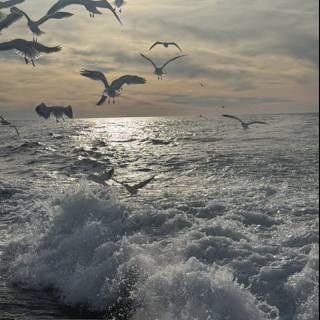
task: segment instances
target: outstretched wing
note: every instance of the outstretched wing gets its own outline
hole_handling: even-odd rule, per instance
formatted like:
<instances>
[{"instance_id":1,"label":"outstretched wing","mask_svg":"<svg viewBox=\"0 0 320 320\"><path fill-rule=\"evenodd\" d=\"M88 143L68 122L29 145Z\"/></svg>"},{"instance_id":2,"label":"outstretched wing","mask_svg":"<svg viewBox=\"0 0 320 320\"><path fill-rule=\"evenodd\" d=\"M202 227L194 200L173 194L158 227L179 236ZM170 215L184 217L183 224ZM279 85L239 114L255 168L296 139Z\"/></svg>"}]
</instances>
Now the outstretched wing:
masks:
<instances>
[{"instance_id":1,"label":"outstretched wing","mask_svg":"<svg viewBox=\"0 0 320 320\"><path fill-rule=\"evenodd\" d=\"M60 46L50 47L45 46L38 42L31 42L32 45L35 50L40 53L44 53L48 54L61 51L62 48Z\"/></svg>"},{"instance_id":2,"label":"outstretched wing","mask_svg":"<svg viewBox=\"0 0 320 320\"><path fill-rule=\"evenodd\" d=\"M102 72L98 71L83 70L79 73L83 76L89 78L93 80L102 81L105 87L105 88L109 88L109 84L105 76Z\"/></svg>"},{"instance_id":3,"label":"outstretched wing","mask_svg":"<svg viewBox=\"0 0 320 320\"><path fill-rule=\"evenodd\" d=\"M15 45L15 41L13 39L12 41L1 43L0 44L0 51L4 51L16 49Z\"/></svg>"},{"instance_id":4,"label":"outstretched wing","mask_svg":"<svg viewBox=\"0 0 320 320\"><path fill-rule=\"evenodd\" d=\"M129 85L136 84L144 84L146 83L146 79L138 76L132 75L125 75L115 80L111 83L111 87L112 87L116 90L120 90L123 85L125 84Z\"/></svg>"},{"instance_id":5,"label":"outstretched wing","mask_svg":"<svg viewBox=\"0 0 320 320\"><path fill-rule=\"evenodd\" d=\"M17 13L11 13L4 18L5 19L0 19L0 32L3 29L7 28L11 25L17 21L22 18L22 15Z\"/></svg>"},{"instance_id":6,"label":"outstretched wing","mask_svg":"<svg viewBox=\"0 0 320 320\"><path fill-rule=\"evenodd\" d=\"M144 187L152 181L153 181L156 176L154 176L144 181L133 186L132 187L132 188L139 189L143 188Z\"/></svg>"},{"instance_id":7,"label":"outstretched wing","mask_svg":"<svg viewBox=\"0 0 320 320\"><path fill-rule=\"evenodd\" d=\"M57 12L53 14L48 14L43 17L36 22L39 26L40 25L51 19L63 19L68 18L72 16L73 16L73 14L68 12Z\"/></svg>"},{"instance_id":8,"label":"outstretched wing","mask_svg":"<svg viewBox=\"0 0 320 320\"><path fill-rule=\"evenodd\" d=\"M161 45L164 43L162 42L158 41L154 43L149 49L150 52L154 47L156 47L157 45Z\"/></svg>"},{"instance_id":9,"label":"outstretched wing","mask_svg":"<svg viewBox=\"0 0 320 320\"><path fill-rule=\"evenodd\" d=\"M37 114L41 117L46 118L44 119L49 119L51 114L51 110L44 104L43 103L39 105L38 105L35 110Z\"/></svg>"},{"instance_id":10,"label":"outstretched wing","mask_svg":"<svg viewBox=\"0 0 320 320\"><path fill-rule=\"evenodd\" d=\"M115 10L107 0L98 0L100 1L95 1L94 4L96 7L101 8L105 8L110 10L114 15L121 25L122 25L122 21L121 20L117 14Z\"/></svg>"},{"instance_id":11,"label":"outstretched wing","mask_svg":"<svg viewBox=\"0 0 320 320\"><path fill-rule=\"evenodd\" d=\"M224 117L233 119L238 121L242 123L244 122L239 118L235 116L224 114L225 115L221 115Z\"/></svg>"},{"instance_id":12,"label":"outstretched wing","mask_svg":"<svg viewBox=\"0 0 320 320\"><path fill-rule=\"evenodd\" d=\"M176 60L186 56L187 55L182 55L178 56L167 61L161 68L162 69L163 69L170 63Z\"/></svg>"},{"instance_id":13,"label":"outstretched wing","mask_svg":"<svg viewBox=\"0 0 320 320\"><path fill-rule=\"evenodd\" d=\"M106 95L102 95L100 99L97 104L97 106L101 106L106 100L108 97Z\"/></svg>"},{"instance_id":14,"label":"outstretched wing","mask_svg":"<svg viewBox=\"0 0 320 320\"><path fill-rule=\"evenodd\" d=\"M182 53L182 50L180 46L175 42L171 42L167 44L177 47Z\"/></svg>"},{"instance_id":15,"label":"outstretched wing","mask_svg":"<svg viewBox=\"0 0 320 320\"><path fill-rule=\"evenodd\" d=\"M0 9L8 8L15 5L19 4L25 1L26 0L7 0L9 1L0 2Z\"/></svg>"},{"instance_id":16,"label":"outstretched wing","mask_svg":"<svg viewBox=\"0 0 320 320\"><path fill-rule=\"evenodd\" d=\"M47 13L47 15L49 15L53 14L69 5L76 4L77 4L77 1L73 0L60 0L54 4L49 10Z\"/></svg>"},{"instance_id":17,"label":"outstretched wing","mask_svg":"<svg viewBox=\"0 0 320 320\"><path fill-rule=\"evenodd\" d=\"M155 67L153 68L157 68L156 64L149 58L143 54L141 52L140 54L141 56L148 61Z\"/></svg>"},{"instance_id":18,"label":"outstretched wing","mask_svg":"<svg viewBox=\"0 0 320 320\"><path fill-rule=\"evenodd\" d=\"M268 123L260 121L253 121L246 124L249 124L247 125L260 124L268 124Z\"/></svg>"}]
</instances>

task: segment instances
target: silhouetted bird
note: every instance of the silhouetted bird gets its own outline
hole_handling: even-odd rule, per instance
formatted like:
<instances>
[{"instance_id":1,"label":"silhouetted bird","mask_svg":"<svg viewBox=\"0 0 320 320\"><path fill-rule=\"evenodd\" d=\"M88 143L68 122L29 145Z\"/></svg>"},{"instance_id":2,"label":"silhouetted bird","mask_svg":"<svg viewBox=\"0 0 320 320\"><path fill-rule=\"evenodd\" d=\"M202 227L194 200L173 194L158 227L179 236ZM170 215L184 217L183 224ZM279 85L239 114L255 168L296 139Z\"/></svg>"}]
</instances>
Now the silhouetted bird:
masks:
<instances>
[{"instance_id":1,"label":"silhouetted bird","mask_svg":"<svg viewBox=\"0 0 320 320\"><path fill-rule=\"evenodd\" d=\"M180 50L182 53L182 50L179 45L175 42L168 42L158 41L156 42L151 46L149 50L151 50L155 47L159 45L161 45L165 47L166 48L168 48L170 46L174 46Z\"/></svg>"},{"instance_id":2,"label":"silhouetted bird","mask_svg":"<svg viewBox=\"0 0 320 320\"><path fill-rule=\"evenodd\" d=\"M45 46L37 42L32 41L28 41L21 39L16 39L8 42L0 43L0 51L16 50L18 54L22 55L25 59L25 63L28 64L30 59L34 67L35 65L34 60L40 57L42 53L46 53L47 54L51 53L58 52L61 50L61 46L49 47Z\"/></svg>"},{"instance_id":3,"label":"silhouetted bird","mask_svg":"<svg viewBox=\"0 0 320 320\"><path fill-rule=\"evenodd\" d=\"M9 0L7 1L0 1L0 9L4 9L9 8L16 5L21 3L25 1L26 0Z\"/></svg>"},{"instance_id":4,"label":"silhouetted bird","mask_svg":"<svg viewBox=\"0 0 320 320\"><path fill-rule=\"evenodd\" d=\"M236 120L240 122L244 130L245 129L249 129L249 126L255 124L267 124L266 122L256 121L249 122L245 122L239 118L235 116L229 115L225 115L227 114L223 115L223 117L230 118Z\"/></svg>"},{"instance_id":5,"label":"silhouetted bird","mask_svg":"<svg viewBox=\"0 0 320 320\"><path fill-rule=\"evenodd\" d=\"M154 74L156 74L158 76L158 80L162 80L162 76L165 74L164 69L168 64L178 59L187 56L185 55L181 55L171 59L166 62L163 66L159 67L149 58L143 54L141 52L140 54L141 56L148 61L153 65L155 69Z\"/></svg>"},{"instance_id":6,"label":"silhouetted bird","mask_svg":"<svg viewBox=\"0 0 320 320\"><path fill-rule=\"evenodd\" d=\"M23 15L15 13L11 13L5 16L1 16L0 14L0 31L1 31L6 28L7 28L11 25L23 17L21 16Z\"/></svg>"},{"instance_id":7,"label":"silhouetted bird","mask_svg":"<svg viewBox=\"0 0 320 320\"><path fill-rule=\"evenodd\" d=\"M60 106L55 106L49 107L44 103L42 103L36 107L36 113L40 116L46 119L49 119L52 114L55 118L57 123L58 121L59 123L59 119L61 119L65 121L63 117L65 114L68 118L72 119L73 117L73 111L71 106L66 107Z\"/></svg>"},{"instance_id":8,"label":"silhouetted bird","mask_svg":"<svg viewBox=\"0 0 320 320\"><path fill-rule=\"evenodd\" d=\"M126 183L118 181L119 180L113 179L111 179L115 182L121 185L126 188L127 191L132 195L136 195L139 191L139 190L143 188L147 185L152 181L153 181L156 176L154 176L150 178L135 185L131 186Z\"/></svg>"},{"instance_id":9,"label":"silhouetted bird","mask_svg":"<svg viewBox=\"0 0 320 320\"><path fill-rule=\"evenodd\" d=\"M6 120L5 120L3 116L0 116L0 123L1 125L10 127L14 128L18 136L20 136L20 134L16 126L12 124Z\"/></svg>"},{"instance_id":10,"label":"silhouetted bird","mask_svg":"<svg viewBox=\"0 0 320 320\"><path fill-rule=\"evenodd\" d=\"M101 98L97 104L98 106L102 105L108 98L108 102L110 105L110 98L113 98L113 103L115 103L115 97L120 96L120 91L125 84L129 85L136 84L145 84L146 82L147 81L143 78L135 75L126 75L119 78L115 80L109 85L109 83L107 79L103 73L99 71L82 70L80 74L85 77L95 80L101 81L104 85L105 89Z\"/></svg>"}]
</instances>

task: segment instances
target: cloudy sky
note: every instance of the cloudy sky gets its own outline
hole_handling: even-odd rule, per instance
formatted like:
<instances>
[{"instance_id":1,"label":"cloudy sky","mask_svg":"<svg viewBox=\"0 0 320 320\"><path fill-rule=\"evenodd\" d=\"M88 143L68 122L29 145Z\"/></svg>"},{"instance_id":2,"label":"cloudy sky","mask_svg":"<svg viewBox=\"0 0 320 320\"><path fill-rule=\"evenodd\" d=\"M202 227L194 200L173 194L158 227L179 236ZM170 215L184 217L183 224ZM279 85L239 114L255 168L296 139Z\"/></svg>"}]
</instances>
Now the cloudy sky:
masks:
<instances>
[{"instance_id":1,"label":"cloudy sky","mask_svg":"<svg viewBox=\"0 0 320 320\"><path fill-rule=\"evenodd\" d=\"M0 52L0 113L12 118L34 118L34 107L42 101L50 105L73 105L77 117L182 115L219 113L223 104L232 112L241 113L307 112L318 112L318 102L319 0L313 0L128 0L121 15L124 25L120 26L109 11L103 10L104 15L92 19L84 8L76 6L67 7L64 11L75 13L72 18L61 21L52 20L40 27L45 33L38 41L49 46L61 45L64 49L59 53L44 57L39 60L36 68L24 64L24 60L13 52ZM145 77L149 83L143 85L126 87L116 105L95 106L103 90L100 83L81 77L79 73L82 68L104 71L110 80L125 74L135 74ZM173 48L167 49L160 47L148 52L149 45L158 40L173 40L178 42L188 56L168 66L164 81L158 81L151 66L139 56L139 52L147 54L160 64L167 59L180 53ZM32 35L26 27L24 19L0 33L0 43L17 38L32 39ZM20 7L35 19L39 19L55 1L51 0L26 0ZM201 89L199 82L205 83L205 87Z\"/></svg>"}]
</instances>

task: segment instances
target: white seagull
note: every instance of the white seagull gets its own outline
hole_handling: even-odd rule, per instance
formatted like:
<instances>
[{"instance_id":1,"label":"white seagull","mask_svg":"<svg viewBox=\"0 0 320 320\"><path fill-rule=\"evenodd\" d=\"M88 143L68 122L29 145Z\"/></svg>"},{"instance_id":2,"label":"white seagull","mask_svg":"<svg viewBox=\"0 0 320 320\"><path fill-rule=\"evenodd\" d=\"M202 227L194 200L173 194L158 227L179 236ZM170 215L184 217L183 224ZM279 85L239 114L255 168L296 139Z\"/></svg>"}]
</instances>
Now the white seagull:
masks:
<instances>
[{"instance_id":1,"label":"white seagull","mask_svg":"<svg viewBox=\"0 0 320 320\"><path fill-rule=\"evenodd\" d=\"M149 49L150 52L154 47L155 47L159 45L161 45L165 47L166 48L168 48L170 46L174 46L180 50L182 53L182 50L179 45L175 42L168 42L158 41L154 43Z\"/></svg>"},{"instance_id":2,"label":"white seagull","mask_svg":"<svg viewBox=\"0 0 320 320\"><path fill-rule=\"evenodd\" d=\"M125 4L126 2L123 0L115 0L114 2L115 8L116 6L115 11L117 7L118 8L120 13L122 13L122 8Z\"/></svg>"},{"instance_id":3,"label":"white seagull","mask_svg":"<svg viewBox=\"0 0 320 320\"><path fill-rule=\"evenodd\" d=\"M22 10L16 7L13 7L10 9L11 13L14 13L22 15L27 19L27 24L30 30L31 30L33 34L33 38L35 41L35 34L36 36L40 36L45 33L44 32L40 30L39 26L51 19L62 19L67 18L73 16L73 14L68 12L57 12L52 14L48 14L44 16L40 19L36 21L34 21Z\"/></svg>"},{"instance_id":4,"label":"white seagull","mask_svg":"<svg viewBox=\"0 0 320 320\"><path fill-rule=\"evenodd\" d=\"M37 42L32 41L28 41L21 39L16 39L8 42L0 43L0 51L16 50L18 54L22 55L24 58L26 64L28 64L30 59L31 61L33 66L35 66L34 60L40 57L42 53L46 53L47 54L51 53L58 52L61 50L61 46L49 47L45 46Z\"/></svg>"},{"instance_id":5,"label":"white seagull","mask_svg":"<svg viewBox=\"0 0 320 320\"><path fill-rule=\"evenodd\" d=\"M57 123L58 121L59 123L59 119L61 119L65 121L63 116L65 115L72 120L73 116L73 111L71 106L64 107L62 106L55 106L49 107L44 103L42 103L36 107L36 113L40 116L46 119L49 119L52 114L55 118Z\"/></svg>"},{"instance_id":6,"label":"white seagull","mask_svg":"<svg viewBox=\"0 0 320 320\"><path fill-rule=\"evenodd\" d=\"M20 134L16 126L12 124L6 120L5 120L3 116L0 116L0 124L6 126L14 128L18 136L20 136Z\"/></svg>"},{"instance_id":7,"label":"white seagull","mask_svg":"<svg viewBox=\"0 0 320 320\"><path fill-rule=\"evenodd\" d=\"M112 178L111 180L121 185L126 188L126 189L131 195L135 195L140 191L138 190L143 188L151 182L153 181L156 176L154 176L146 180L132 186L128 185L127 183L121 182L117 180Z\"/></svg>"},{"instance_id":8,"label":"white seagull","mask_svg":"<svg viewBox=\"0 0 320 320\"><path fill-rule=\"evenodd\" d=\"M235 116L224 114L223 117L230 118L236 120L240 122L244 130L245 129L249 129L249 126L255 124L267 124L266 122L256 121L249 122L245 122L239 118Z\"/></svg>"},{"instance_id":9,"label":"white seagull","mask_svg":"<svg viewBox=\"0 0 320 320\"><path fill-rule=\"evenodd\" d=\"M154 74L156 74L158 76L158 80L162 79L163 75L165 74L164 69L168 64L178 59L187 56L185 55L181 55L171 59L166 62L163 66L159 67L149 58L143 54L141 52L140 54L141 56L148 61L153 65L155 69Z\"/></svg>"},{"instance_id":10,"label":"white seagull","mask_svg":"<svg viewBox=\"0 0 320 320\"><path fill-rule=\"evenodd\" d=\"M114 104L116 97L120 96L120 92L122 88L125 84L129 85L136 84L144 84L147 82L144 78L134 75L125 75L115 80L110 84L105 76L102 72L98 71L83 70L79 73L83 76L89 78L93 80L101 81L104 85L105 89L101 97L101 98L97 104L98 106L102 105L108 98L108 102L110 105L110 99L112 98Z\"/></svg>"},{"instance_id":11,"label":"white seagull","mask_svg":"<svg viewBox=\"0 0 320 320\"><path fill-rule=\"evenodd\" d=\"M0 31L1 31L6 28L7 28L11 25L23 17L21 16L23 15L15 13L11 13L5 16L0 13Z\"/></svg>"},{"instance_id":12,"label":"white seagull","mask_svg":"<svg viewBox=\"0 0 320 320\"><path fill-rule=\"evenodd\" d=\"M95 13L100 15L103 13L98 10L98 8L102 8L109 9L113 14L122 26L122 23L120 19L115 10L107 0L100 0L96 1L90 0L60 0L50 8L47 14L51 14L55 13L65 7L71 5L79 5L84 6L89 13L90 13L90 17L94 17Z\"/></svg>"},{"instance_id":13,"label":"white seagull","mask_svg":"<svg viewBox=\"0 0 320 320\"><path fill-rule=\"evenodd\" d=\"M10 8L11 7L21 3L25 1L26 0L9 0L7 1L1 1L0 4L0 9Z\"/></svg>"}]
</instances>

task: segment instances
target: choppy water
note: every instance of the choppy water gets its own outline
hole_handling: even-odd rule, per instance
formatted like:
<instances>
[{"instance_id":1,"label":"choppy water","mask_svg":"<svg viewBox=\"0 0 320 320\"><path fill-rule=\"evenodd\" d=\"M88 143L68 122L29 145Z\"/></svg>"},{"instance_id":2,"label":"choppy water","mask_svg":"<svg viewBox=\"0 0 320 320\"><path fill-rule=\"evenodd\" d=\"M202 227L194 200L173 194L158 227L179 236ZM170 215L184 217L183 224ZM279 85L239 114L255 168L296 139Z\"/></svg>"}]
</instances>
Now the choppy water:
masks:
<instances>
[{"instance_id":1,"label":"choppy water","mask_svg":"<svg viewBox=\"0 0 320 320\"><path fill-rule=\"evenodd\" d=\"M22 138L18 138L10 131L0 127L0 248L1 252L0 305L0 317L43 319L105 318L143 320L257 320L261 319L302 320L318 319L319 262L318 257L318 114L302 115L252 116L248 118L266 120L271 124L244 131L229 119L168 119L162 118L140 119L77 120L59 124L52 122L17 122ZM156 174L156 179L135 197L130 195L121 187L112 182L108 188L88 181L87 176L115 166L117 180L135 183Z\"/></svg>"}]
</instances>

